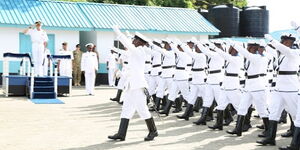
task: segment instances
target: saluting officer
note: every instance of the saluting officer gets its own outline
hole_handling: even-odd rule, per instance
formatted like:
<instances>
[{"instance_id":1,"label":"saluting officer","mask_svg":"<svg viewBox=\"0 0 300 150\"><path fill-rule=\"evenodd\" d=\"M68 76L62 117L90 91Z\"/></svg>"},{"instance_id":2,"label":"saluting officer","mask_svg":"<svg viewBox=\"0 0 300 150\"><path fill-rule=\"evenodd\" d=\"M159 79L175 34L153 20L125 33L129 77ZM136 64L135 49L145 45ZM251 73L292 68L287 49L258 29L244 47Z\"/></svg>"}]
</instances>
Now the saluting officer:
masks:
<instances>
[{"instance_id":1,"label":"saluting officer","mask_svg":"<svg viewBox=\"0 0 300 150\"><path fill-rule=\"evenodd\" d=\"M137 111L141 118L145 119L149 132L149 133L144 140L147 141L153 140L158 135L156 127L153 119L150 113L146 104L146 99L145 90L148 86L144 74L144 70L146 57L146 53L143 47L148 43L148 39L139 33L137 32L134 37L133 42L129 39L119 30L118 26L114 26L113 29L121 43L127 48L128 56L128 69L126 75L125 89L123 95L124 101L121 114L121 120L118 133L112 136L108 136L109 139L118 140L118 139L122 141L125 140L126 135L129 122L129 119L131 119L136 111Z\"/></svg>"}]
</instances>

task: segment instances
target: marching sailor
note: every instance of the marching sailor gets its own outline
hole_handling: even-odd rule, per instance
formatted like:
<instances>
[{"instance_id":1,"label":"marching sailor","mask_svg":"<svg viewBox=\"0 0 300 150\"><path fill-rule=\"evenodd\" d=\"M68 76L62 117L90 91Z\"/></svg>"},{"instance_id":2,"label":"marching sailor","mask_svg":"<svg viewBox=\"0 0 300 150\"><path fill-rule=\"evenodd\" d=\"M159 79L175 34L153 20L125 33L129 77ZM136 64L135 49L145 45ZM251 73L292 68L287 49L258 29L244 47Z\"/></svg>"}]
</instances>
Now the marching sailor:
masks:
<instances>
[{"instance_id":1,"label":"marching sailor","mask_svg":"<svg viewBox=\"0 0 300 150\"><path fill-rule=\"evenodd\" d=\"M297 113L297 104L299 104L299 99L298 93L300 84L299 83L299 79L297 75L299 68L300 51L297 49L292 49L293 44L296 40L296 37L292 34L283 34L281 37L281 42L275 40L269 35L265 35L265 38L270 41L270 44L283 54L279 59L278 66L278 70L275 89L276 91L272 92L272 100L269 108L270 114L269 118L271 118L269 122L270 126L268 130L268 136L262 140L256 142L265 145L276 145L275 137L276 139L277 126L281 113L285 109L291 115L296 127L294 133L292 142L291 147L286 149L299 149L300 139L299 141L300 131L299 129L300 125L299 118L296 117ZM298 113L299 111L299 105L298 106Z\"/></svg>"},{"instance_id":2,"label":"marching sailor","mask_svg":"<svg viewBox=\"0 0 300 150\"><path fill-rule=\"evenodd\" d=\"M141 118L145 119L149 132L149 133L144 140L147 141L153 140L158 135L156 127L153 119L150 113L146 104L146 100L147 98L145 94L145 90L148 86L144 75L144 69L145 65L146 53L143 47L148 43L148 39L139 33L137 32L134 37L133 42L129 39L123 34L121 32L117 25L112 27L117 36L117 39L127 48L128 56L128 67L126 75L125 87L123 95L124 101L121 114L121 120L118 133L112 136L108 136L109 139L118 140L124 141L125 139L129 122L129 119L131 119L136 111L137 111Z\"/></svg>"},{"instance_id":3,"label":"marching sailor","mask_svg":"<svg viewBox=\"0 0 300 150\"><path fill-rule=\"evenodd\" d=\"M236 126L233 130L228 130L227 133L232 134L236 134L240 137L242 135L243 125L248 110L252 103L254 104L258 112L260 117L263 119L264 125L266 127L268 127L268 114L266 102L265 84L260 76L262 64L262 60L263 60L261 55L257 53L259 46L259 44L255 42L251 41L249 42L248 43L248 48L246 49L236 43L230 42L231 46L244 56L247 60L245 64L245 69L247 72L246 80L245 85L245 92L243 95L239 105L238 112L238 116Z\"/></svg>"},{"instance_id":4,"label":"marching sailor","mask_svg":"<svg viewBox=\"0 0 300 150\"><path fill-rule=\"evenodd\" d=\"M183 46L184 52L186 52L189 56L193 58L192 69L191 68L192 74L192 80L190 86L190 93L188 99L187 98L188 103L185 111L183 115L179 116L177 116L177 118L182 119L189 120L189 117L193 115L193 106L196 105L197 101L196 103L198 97L204 97L205 87L205 81L204 81L206 78L205 68L207 67L206 61L206 57L201 51L198 46L198 44L196 45L195 43L195 51L193 51L189 48L185 46Z\"/></svg>"}]
</instances>

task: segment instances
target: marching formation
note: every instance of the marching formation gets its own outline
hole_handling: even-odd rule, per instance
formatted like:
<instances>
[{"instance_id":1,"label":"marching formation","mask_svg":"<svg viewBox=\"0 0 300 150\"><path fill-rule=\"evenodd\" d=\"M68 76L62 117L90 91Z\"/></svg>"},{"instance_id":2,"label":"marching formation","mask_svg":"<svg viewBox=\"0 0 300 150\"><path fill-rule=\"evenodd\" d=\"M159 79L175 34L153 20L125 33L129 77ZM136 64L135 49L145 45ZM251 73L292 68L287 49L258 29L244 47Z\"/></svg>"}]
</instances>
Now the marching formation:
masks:
<instances>
[{"instance_id":1,"label":"marching formation","mask_svg":"<svg viewBox=\"0 0 300 150\"><path fill-rule=\"evenodd\" d=\"M198 40L194 38L184 42L177 39L157 39L151 40L138 32L133 36L121 33L117 25L113 27L119 41L124 45L124 49L112 48L109 63L110 81L110 86L118 78L118 91L116 97L110 100L123 104L120 127L118 133L108 138L125 140L129 120L136 110L140 117L145 119L149 132L145 140L153 140L158 134L154 121L149 110L167 116L171 113L183 112L176 118L188 121L191 116L199 116L193 113L201 111L199 118L193 124L198 125L205 125L209 121L214 121L213 111L218 112L214 126L207 126L214 130L223 130L223 126L227 126L234 121L233 116L237 114L237 121L234 129L225 131L229 134L240 136L251 128L252 111L256 110L263 123L259 128L264 130L257 136L262 138L256 142L261 145L276 145L275 139L278 122L286 122L287 113L291 120L291 128L285 136L291 136L292 140L290 146L279 148L283 150L299 150L300 144L300 106L299 81L300 51L296 36L292 34L283 34L280 41L275 40L269 35L265 35L265 39L260 41L236 42L229 39L219 40ZM293 24L294 29L300 33L300 28ZM117 69L117 64L121 64L121 70ZM152 104L148 111L147 104ZM181 112L184 106L186 111ZM173 105L175 110L171 111Z\"/></svg>"}]
</instances>

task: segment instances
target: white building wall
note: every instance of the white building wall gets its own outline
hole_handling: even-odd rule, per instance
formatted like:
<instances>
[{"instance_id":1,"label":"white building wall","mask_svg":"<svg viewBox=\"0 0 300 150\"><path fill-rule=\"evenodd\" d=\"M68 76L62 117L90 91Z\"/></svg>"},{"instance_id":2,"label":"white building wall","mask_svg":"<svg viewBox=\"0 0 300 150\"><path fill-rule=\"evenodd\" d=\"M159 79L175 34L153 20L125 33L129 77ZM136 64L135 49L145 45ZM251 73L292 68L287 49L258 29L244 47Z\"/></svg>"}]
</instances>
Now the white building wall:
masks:
<instances>
[{"instance_id":1,"label":"white building wall","mask_svg":"<svg viewBox=\"0 0 300 150\"><path fill-rule=\"evenodd\" d=\"M79 44L79 31L70 31L54 30L46 30L47 34L54 34L55 36L55 53L57 54L60 49L62 48L62 44L63 42L67 42L68 44L68 49L72 51L75 50L76 44Z\"/></svg>"},{"instance_id":2,"label":"white building wall","mask_svg":"<svg viewBox=\"0 0 300 150\"><path fill-rule=\"evenodd\" d=\"M22 29L18 28L0 28L0 58L2 61L3 55L3 53L7 52L18 53L19 51L19 33L23 31Z\"/></svg>"}]
</instances>

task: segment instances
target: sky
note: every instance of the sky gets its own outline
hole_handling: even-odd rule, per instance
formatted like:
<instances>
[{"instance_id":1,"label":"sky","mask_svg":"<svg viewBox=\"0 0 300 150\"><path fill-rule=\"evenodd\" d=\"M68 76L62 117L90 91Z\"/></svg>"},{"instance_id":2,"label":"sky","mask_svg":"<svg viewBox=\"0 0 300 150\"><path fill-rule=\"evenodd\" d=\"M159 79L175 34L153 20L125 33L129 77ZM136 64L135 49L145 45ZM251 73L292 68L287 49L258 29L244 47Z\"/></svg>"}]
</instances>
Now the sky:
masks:
<instances>
[{"instance_id":1,"label":"sky","mask_svg":"<svg viewBox=\"0 0 300 150\"><path fill-rule=\"evenodd\" d=\"M300 24L300 0L248 0L248 6L257 6L266 5L268 10L269 10L269 31L272 32L272 31L290 29L291 27L290 23L291 21L295 21L299 26Z\"/></svg>"}]
</instances>

